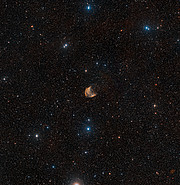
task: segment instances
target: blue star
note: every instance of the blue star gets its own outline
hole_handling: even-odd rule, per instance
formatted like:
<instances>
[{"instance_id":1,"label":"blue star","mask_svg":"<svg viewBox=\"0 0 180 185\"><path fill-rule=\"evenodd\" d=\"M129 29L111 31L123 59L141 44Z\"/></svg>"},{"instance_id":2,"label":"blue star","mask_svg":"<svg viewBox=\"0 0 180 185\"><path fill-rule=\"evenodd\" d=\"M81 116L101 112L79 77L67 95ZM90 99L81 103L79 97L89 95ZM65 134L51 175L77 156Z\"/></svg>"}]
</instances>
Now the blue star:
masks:
<instances>
[{"instance_id":1,"label":"blue star","mask_svg":"<svg viewBox=\"0 0 180 185\"><path fill-rule=\"evenodd\" d=\"M55 165L52 165L52 168L55 169Z\"/></svg>"},{"instance_id":2,"label":"blue star","mask_svg":"<svg viewBox=\"0 0 180 185\"><path fill-rule=\"evenodd\" d=\"M145 30L149 30L148 31L151 29L147 26L145 26Z\"/></svg>"},{"instance_id":3,"label":"blue star","mask_svg":"<svg viewBox=\"0 0 180 185\"><path fill-rule=\"evenodd\" d=\"M91 6L89 4L87 7L87 10L90 10L91 8Z\"/></svg>"},{"instance_id":4,"label":"blue star","mask_svg":"<svg viewBox=\"0 0 180 185\"><path fill-rule=\"evenodd\" d=\"M90 127L87 127L86 130L89 131L90 131Z\"/></svg>"}]
</instances>

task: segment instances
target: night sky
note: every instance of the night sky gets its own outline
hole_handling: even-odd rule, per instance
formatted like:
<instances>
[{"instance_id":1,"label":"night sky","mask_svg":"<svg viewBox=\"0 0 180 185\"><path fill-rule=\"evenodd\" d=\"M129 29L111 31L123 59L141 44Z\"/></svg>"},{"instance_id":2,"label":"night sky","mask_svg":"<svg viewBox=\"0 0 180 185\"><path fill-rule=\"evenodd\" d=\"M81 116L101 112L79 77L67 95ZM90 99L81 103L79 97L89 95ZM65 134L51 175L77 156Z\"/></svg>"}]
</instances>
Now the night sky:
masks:
<instances>
[{"instance_id":1,"label":"night sky","mask_svg":"<svg viewBox=\"0 0 180 185\"><path fill-rule=\"evenodd\" d=\"M180 184L179 174L180 164L180 131L178 113L178 98L179 86L178 55L180 43L178 32L179 28L180 11L178 0L98 0L79 1L73 0L27 0L11 1L3 0L1 4L0 21L0 109L0 185L151 185Z\"/></svg>"}]
</instances>

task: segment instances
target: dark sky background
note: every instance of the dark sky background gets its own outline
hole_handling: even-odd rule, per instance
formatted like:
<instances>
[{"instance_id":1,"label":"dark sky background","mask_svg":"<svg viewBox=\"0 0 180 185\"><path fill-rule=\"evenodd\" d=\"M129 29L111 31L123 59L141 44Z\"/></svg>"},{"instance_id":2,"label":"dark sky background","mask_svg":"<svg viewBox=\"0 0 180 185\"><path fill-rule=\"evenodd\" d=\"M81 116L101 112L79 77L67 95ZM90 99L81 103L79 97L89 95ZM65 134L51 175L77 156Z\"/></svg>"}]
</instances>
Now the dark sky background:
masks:
<instances>
[{"instance_id":1,"label":"dark sky background","mask_svg":"<svg viewBox=\"0 0 180 185\"><path fill-rule=\"evenodd\" d=\"M101 0L97 1L51 0L26 0L12 1L2 0L0 11L1 24L0 35L0 163L0 185L72 185L76 182L83 185L152 185L179 184L180 137L178 97L179 89L178 85L179 79L178 63L179 39L178 31L180 14L179 1L173 0ZM90 86L98 90L96 96L92 98L85 97L85 89Z\"/></svg>"}]
</instances>

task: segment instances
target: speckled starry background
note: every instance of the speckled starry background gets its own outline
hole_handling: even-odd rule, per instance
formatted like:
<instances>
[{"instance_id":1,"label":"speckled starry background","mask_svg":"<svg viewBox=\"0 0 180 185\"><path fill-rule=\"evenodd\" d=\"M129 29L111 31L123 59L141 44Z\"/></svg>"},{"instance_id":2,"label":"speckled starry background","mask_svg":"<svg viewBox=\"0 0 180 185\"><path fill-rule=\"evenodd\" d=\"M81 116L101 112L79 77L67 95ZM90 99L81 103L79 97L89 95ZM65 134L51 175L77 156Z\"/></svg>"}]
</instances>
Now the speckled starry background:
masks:
<instances>
[{"instance_id":1,"label":"speckled starry background","mask_svg":"<svg viewBox=\"0 0 180 185\"><path fill-rule=\"evenodd\" d=\"M173 0L122 0L79 1L65 0L61 1L53 0L36 1L32 0L7 1L3 0L1 4L0 57L0 100L1 104L0 119L0 185L69 185L76 182L80 185L153 185L176 184L180 183L179 170L180 145L178 115L178 83L179 79L178 64L179 37L178 33L179 17L180 19L179 1ZM98 92L96 96L92 98L85 97L85 89L90 86L97 88Z\"/></svg>"}]
</instances>

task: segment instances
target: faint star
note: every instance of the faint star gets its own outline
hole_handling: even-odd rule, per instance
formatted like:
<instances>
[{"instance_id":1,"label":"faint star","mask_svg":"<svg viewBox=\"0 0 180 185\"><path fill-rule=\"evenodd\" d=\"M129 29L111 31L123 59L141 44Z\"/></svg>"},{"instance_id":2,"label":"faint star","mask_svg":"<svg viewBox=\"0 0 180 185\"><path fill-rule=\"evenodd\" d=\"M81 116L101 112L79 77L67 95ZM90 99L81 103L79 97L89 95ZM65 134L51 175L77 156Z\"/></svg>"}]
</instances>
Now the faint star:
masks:
<instances>
[{"instance_id":1,"label":"faint star","mask_svg":"<svg viewBox=\"0 0 180 185\"><path fill-rule=\"evenodd\" d=\"M52 168L55 169L55 167L56 166L52 165Z\"/></svg>"},{"instance_id":2,"label":"faint star","mask_svg":"<svg viewBox=\"0 0 180 185\"><path fill-rule=\"evenodd\" d=\"M34 30L34 25L31 25L32 30Z\"/></svg>"},{"instance_id":3,"label":"faint star","mask_svg":"<svg viewBox=\"0 0 180 185\"><path fill-rule=\"evenodd\" d=\"M156 172L156 175L159 175L159 172Z\"/></svg>"}]
</instances>

